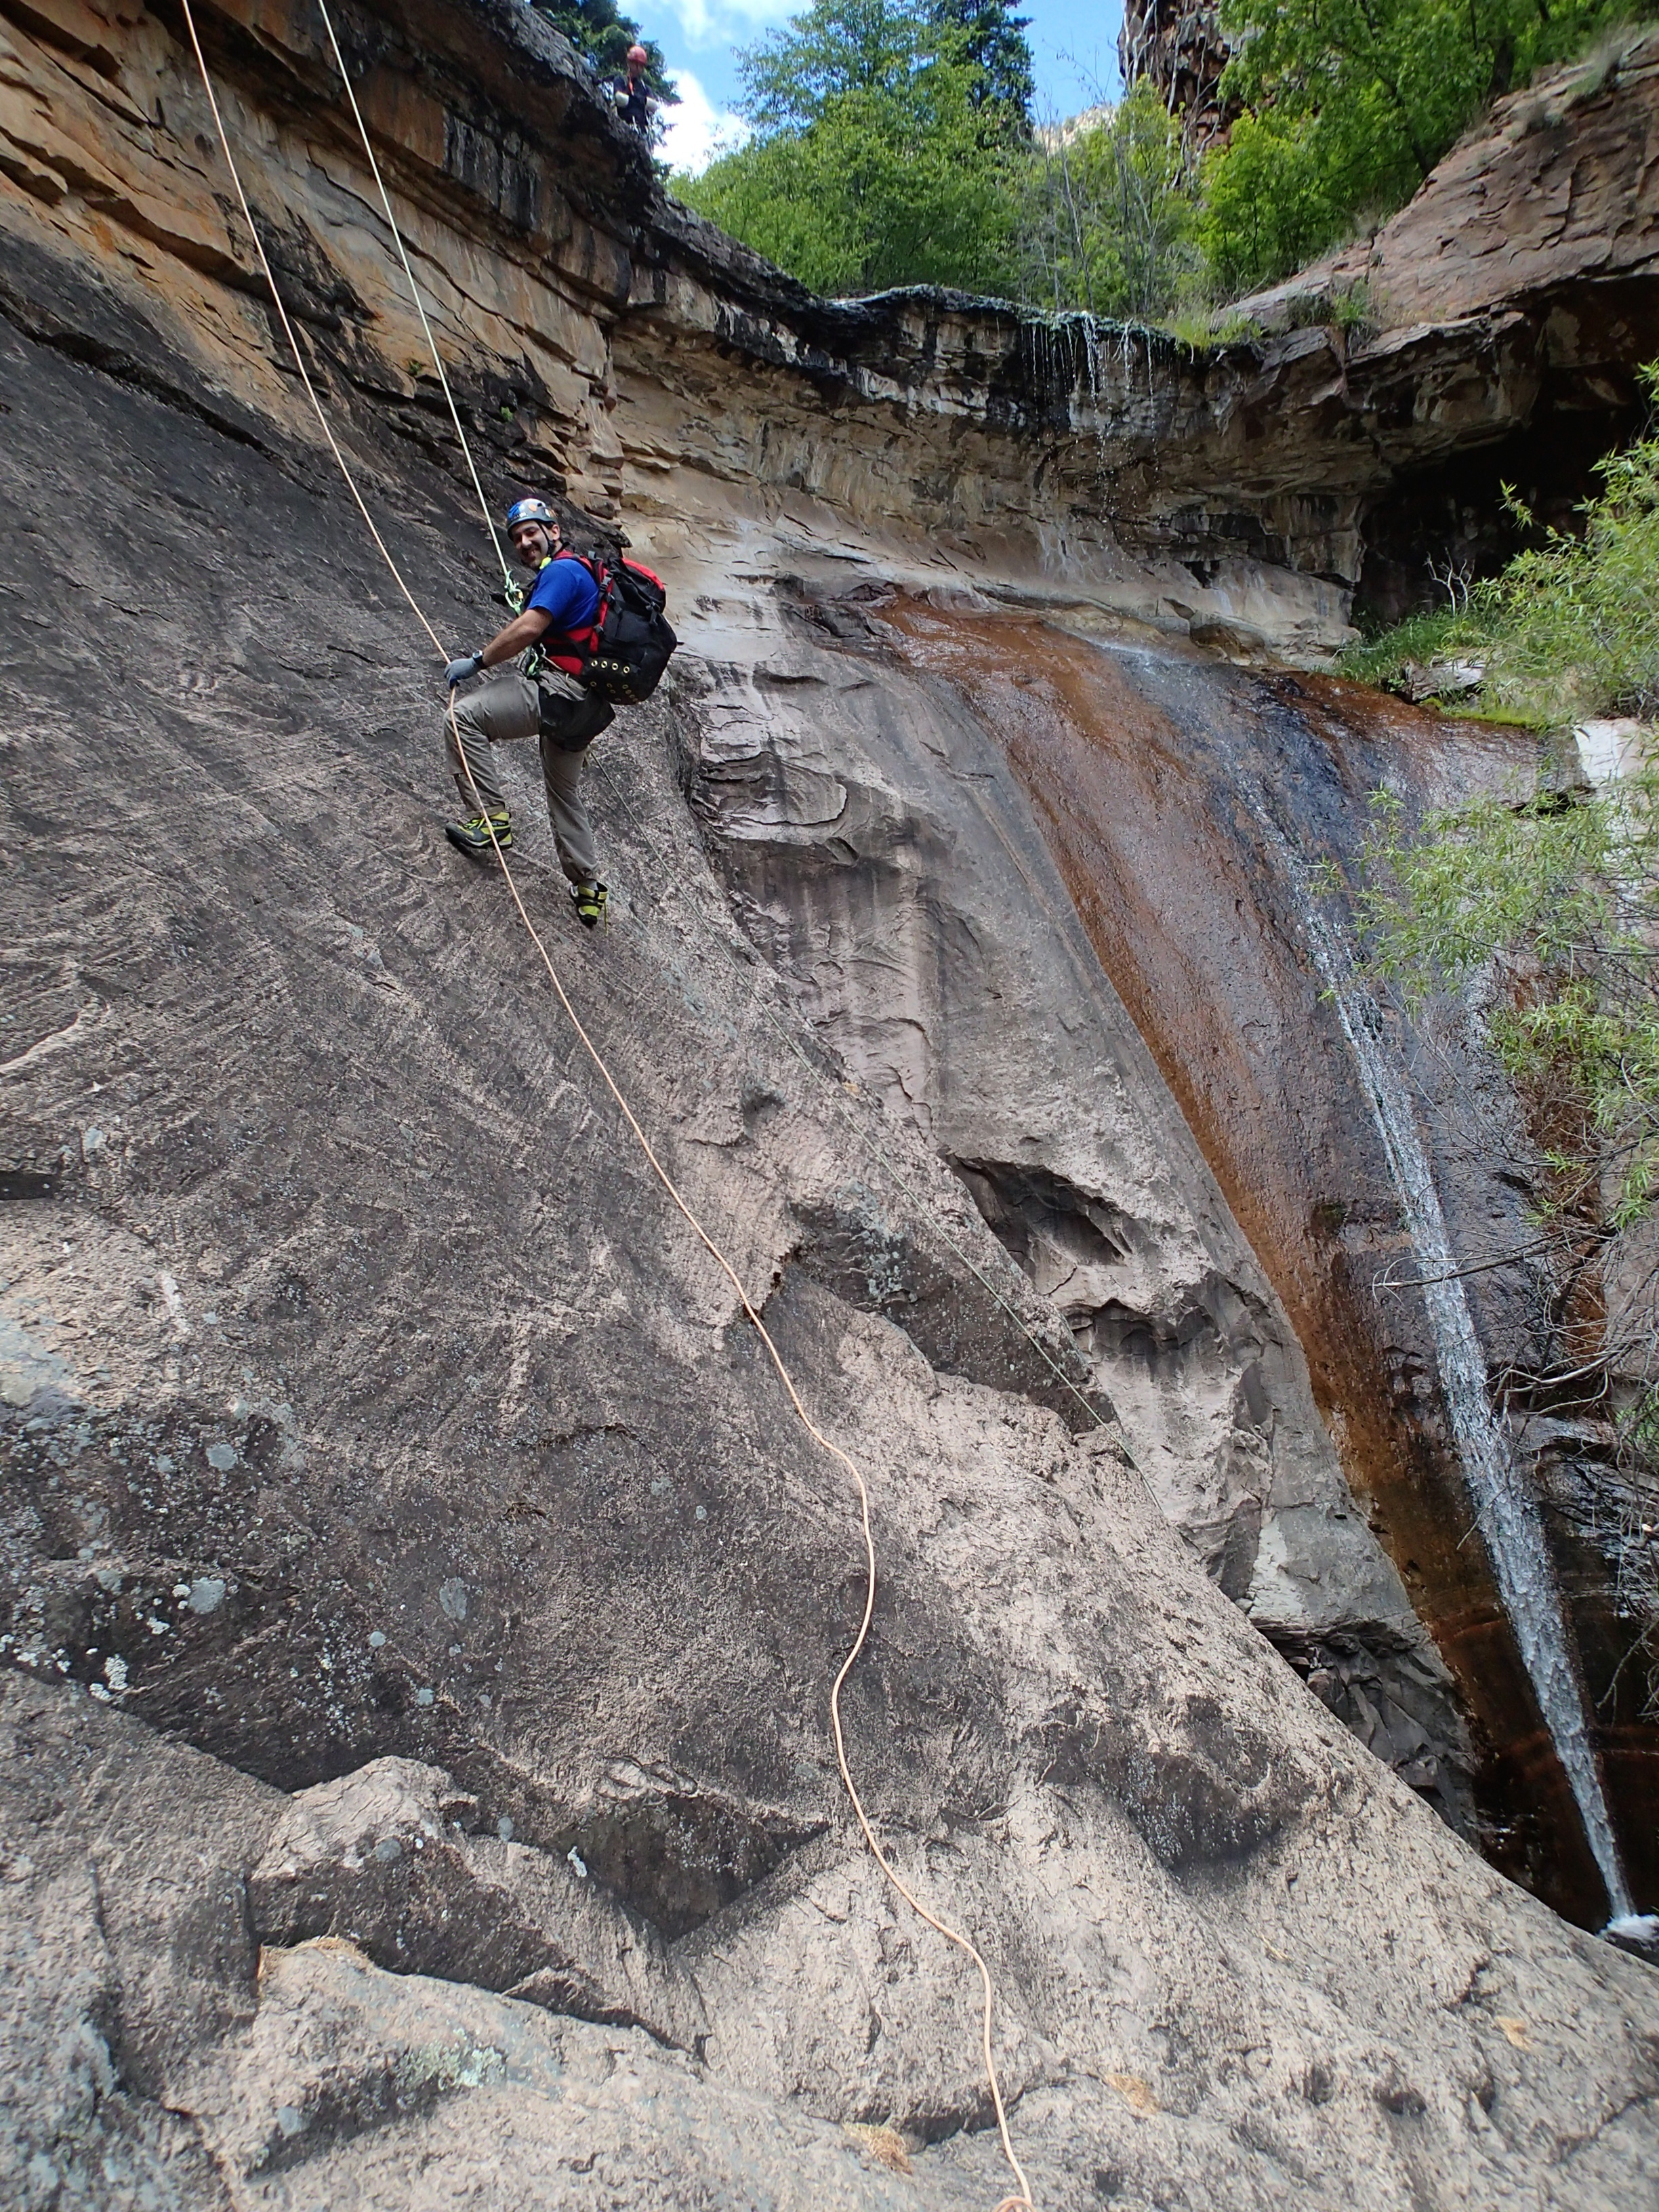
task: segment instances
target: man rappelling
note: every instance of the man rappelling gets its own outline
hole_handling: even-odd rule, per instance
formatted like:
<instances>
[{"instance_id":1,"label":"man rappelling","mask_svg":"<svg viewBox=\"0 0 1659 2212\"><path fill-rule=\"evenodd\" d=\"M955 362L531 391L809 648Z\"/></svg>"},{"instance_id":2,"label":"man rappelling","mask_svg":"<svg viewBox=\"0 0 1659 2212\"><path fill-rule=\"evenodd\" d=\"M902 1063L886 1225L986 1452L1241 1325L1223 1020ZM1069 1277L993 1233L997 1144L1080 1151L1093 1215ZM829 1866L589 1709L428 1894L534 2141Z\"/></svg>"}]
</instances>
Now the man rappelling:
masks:
<instances>
[{"instance_id":1,"label":"man rappelling","mask_svg":"<svg viewBox=\"0 0 1659 2212\"><path fill-rule=\"evenodd\" d=\"M665 593L659 580L635 563L585 556L562 547L559 522L544 501L531 496L514 502L505 520L515 554L535 577L519 613L480 650L449 662L445 677L451 691L486 669L500 672L460 702L447 721L447 747L462 801L480 810L445 827L450 842L476 859L513 846L509 811L494 776L490 745L537 734L555 846L578 919L592 929L605 917L608 890L599 877L592 826L579 786L587 746L615 719L612 702L637 702L654 690L677 641L663 615Z\"/></svg>"}]
</instances>

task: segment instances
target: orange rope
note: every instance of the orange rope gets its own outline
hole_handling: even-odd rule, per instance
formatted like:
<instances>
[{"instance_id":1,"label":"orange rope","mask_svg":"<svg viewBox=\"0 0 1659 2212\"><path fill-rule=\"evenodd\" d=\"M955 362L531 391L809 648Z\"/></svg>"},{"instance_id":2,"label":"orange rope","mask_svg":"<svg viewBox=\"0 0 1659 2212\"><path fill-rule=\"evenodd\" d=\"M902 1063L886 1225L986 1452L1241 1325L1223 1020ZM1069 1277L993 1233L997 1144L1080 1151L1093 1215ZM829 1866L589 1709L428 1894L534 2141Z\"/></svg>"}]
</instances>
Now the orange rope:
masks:
<instances>
[{"instance_id":1,"label":"orange rope","mask_svg":"<svg viewBox=\"0 0 1659 2212\"><path fill-rule=\"evenodd\" d=\"M841 1779L867 1846L887 1881L923 1922L972 1961L980 1977L982 1995L981 2051L1004 2155L1018 2185L1018 2194L1001 2199L994 2212L1036 2212L1029 2183L1013 2149L993 2048L994 1987L988 1965L975 1944L925 1906L894 1868L872 1826L853 1778L847 1755L840 1705L841 1692L867 1640L878 1587L868 1488L855 1461L824 1434L808 1413L787 1366L729 1258L711 1237L667 1171L579 1016L524 902L475 781L460 738L452 688L447 709L456 750L519 917L539 954L562 1008L649 1164L672 1202L730 1283L745 1315L763 1343L794 1411L811 1438L847 1471L857 1490L866 1570L865 1604L857 1635L832 1684L829 1710ZM180 1L222 147L272 298L325 439L381 556L441 659L450 657L416 600L363 501L348 464L329 426L258 234L222 120L188 0Z\"/></svg>"}]
</instances>

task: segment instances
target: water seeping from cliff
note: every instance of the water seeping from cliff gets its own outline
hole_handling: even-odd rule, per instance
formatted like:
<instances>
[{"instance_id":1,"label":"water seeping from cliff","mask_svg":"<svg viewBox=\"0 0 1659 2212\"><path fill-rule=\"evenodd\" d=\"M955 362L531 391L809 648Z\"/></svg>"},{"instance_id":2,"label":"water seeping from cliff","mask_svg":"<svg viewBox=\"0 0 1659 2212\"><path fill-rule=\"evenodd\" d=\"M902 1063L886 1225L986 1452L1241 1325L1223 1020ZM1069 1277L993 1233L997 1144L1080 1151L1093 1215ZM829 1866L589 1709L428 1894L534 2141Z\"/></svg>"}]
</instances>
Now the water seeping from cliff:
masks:
<instances>
[{"instance_id":1,"label":"water seeping from cliff","mask_svg":"<svg viewBox=\"0 0 1659 2212\"><path fill-rule=\"evenodd\" d=\"M1349 944L1314 886L1307 862L1258 799L1249 794L1250 809L1297 896L1308 946L1358 1067L1417 1259L1447 1410L1483 1539L1527 1668L1607 1893L1610 1919L1627 1918L1634 1910L1601 1784L1577 1669L1537 1500L1516 1464L1505 1425L1492 1408L1484 1358L1400 1057L1389 1046L1382 1012L1360 979Z\"/></svg>"},{"instance_id":2,"label":"water seeping from cliff","mask_svg":"<svg viewBox=\"0 0 1659 2212\"><path fill-rule=\"evenodd\" d=\"M1131 322L1108 322L1076 310L1032 317L1023 324L1019 338L1025 380L1031 392L1073 430L1091 425L1104 465L1109 417L1138 398L1136 383L1144 375L1146 401L1150 404L1157 400L1158 353L1170 343L1146 325Z\"/></svg>"},{"instance_id":3,"label":"water seeping from cliff","mask_svg":"<svg viewBox=\"0 0 1659 2212\"><path fill-rule=\"evenodd\" d=\"M1085 636L1026 614L896 598L882 617L902 655L947 686L995 740L1059 868L1085 935L1154 1060L1286 1310L1352 1491L1456 1680L1470 1736L1431 1733L1425 1758L1407 1749L1401 1772L1508 1875L1583 1927L1601 1927L1624 1893L1659 1891L1659 1855L1646 1808L1659 1734L1617 1687L1628 1644L1569 1512L1547 1522L1529 1466L1487 1401L1482 1345L1524 1366L1548 1317L1528 1271L1495 1267L1440 1295L1452 1250L1488 1262L1528 1243L1525 1193L1498 1152L1470 1142L1462 1110L1435 1081L1487 1096L1488 1073L1470 1041L1441 1040L1431 1082L1412 1035L1367 1026L1345 920L1310 900L1311 854L1351 861L1362 848L1369 793L1385 783L1415 809L1473 790L1508 790L1533 760L1530 741L1494 726L1449 720L1330 678L1233 669L1164 641ZM1342 1655L1289 1638L1284 1654L1362 1734L1368 1720L1330 1686ZM1346 1026L1314 952L1317 943L1347 986ZM1378 1090L1402 1110L1401 1152L1377 1119ZM1565 1480L1593 1485L1594 1459L1567 1456ZM1387 1081L1373 1081L1354 1037L1381 1058ZM1285 842L1267 835L1254 805L1269 807ZM1470 1500L1485 1477L1477 1541Z\"/></svg>"}]
</instances>

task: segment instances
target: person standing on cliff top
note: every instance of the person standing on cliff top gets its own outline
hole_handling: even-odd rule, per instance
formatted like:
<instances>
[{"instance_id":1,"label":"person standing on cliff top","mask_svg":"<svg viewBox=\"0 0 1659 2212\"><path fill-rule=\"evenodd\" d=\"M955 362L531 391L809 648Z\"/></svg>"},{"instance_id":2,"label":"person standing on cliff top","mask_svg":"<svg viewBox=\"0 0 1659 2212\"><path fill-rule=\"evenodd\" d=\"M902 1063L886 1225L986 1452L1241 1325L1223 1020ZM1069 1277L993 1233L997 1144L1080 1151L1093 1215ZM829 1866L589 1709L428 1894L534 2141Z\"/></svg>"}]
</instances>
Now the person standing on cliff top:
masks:
<instances>
[{"instance_id":1,"label":"person standing on cliff top","mask_svg":"<svg viewBox=\"0 0 1659 2212\"><path fill-rule=\"evenodd\" d=\"M651 110L653 104L646 81L649 61L648 51L641 45L630 46L626 57L626 76L615 82L614 91L617 110L623 119L648 139L651 132Z\"/></svg>"},{"instance_id":2,"label":"person standing on cliff top","mask_svg":"<svg viewBox=\"0 0 1659 2212\"><path fill-rule=\"evenodd\" d=\"M611 703L575 680L591 656L602 595L590 568L579 556L562 550L560 525L544 501L526 497L508 509L507 529L520 563L537 572L522 611L480 650L450 662L445 676L451 691L486 669L500 671L459 703L445 726L448 755L464 805L482 810L445 827L448 840L468 856L483 860L514 843L509 813L492 770L490 745L537 735L555 843L578 918L591 929L604 918L608 892L599 875L593 829L579 786L586 747L615 719Z\"/></svg>"}]
</instances>

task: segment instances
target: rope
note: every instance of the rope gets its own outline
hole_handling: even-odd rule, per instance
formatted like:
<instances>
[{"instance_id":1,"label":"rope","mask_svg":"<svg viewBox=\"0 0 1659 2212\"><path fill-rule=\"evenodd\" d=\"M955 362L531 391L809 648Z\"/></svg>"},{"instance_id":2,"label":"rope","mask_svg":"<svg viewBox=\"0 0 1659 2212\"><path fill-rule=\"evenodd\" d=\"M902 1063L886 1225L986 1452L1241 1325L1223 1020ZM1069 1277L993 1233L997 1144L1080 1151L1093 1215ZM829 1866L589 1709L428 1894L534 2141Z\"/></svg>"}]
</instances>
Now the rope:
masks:
<instances>
[{"instance_id":1,"label":"rope","mask_svg":"<svg viewBox=\"0 0 1659 2212\"><path fill-rule=\"evenodd\" d=\"M330 448L374 542L410 608L442 659L450 658L408 586L362 497L352 473L328 423L259 237L234 157L202 49L189 0L180 1L217 133L259 263L307 395Z\"/></svg>"},{"instance_id":2,"label":"rope","mask_svg":"<svg viewBox=\"0 0 1659 2212\"><path fill-rule=\"evenodd\" d=\"M524 902L475 781L460 739L452 690L447 709L456 748L514 907L539 956L570 1024L671 1200L726 1278L766 1349L794 1412L813 1441L846 1471L856 1488L866 1561L866 1600L857 1634L833 1682L829 1705L839 1774L867 1847L886 1881L922 1922L974 1963L981 1985L981 2051L1004 2155L1018 2183L1018 2194L1003 2197L994 2212L1036 2212L1029 2183L1013 2148L993 2049L994 1986L988 1966L975 1944L925 1906L890 1861L864 1808L848 1760L840 1705L841 1692L867 1641L876 1596L877 1569L867 1486L855 1461L825 1435L808 1413L787 1366L729 1258L711 1237L667 1171L580 1017ZM221 145L274 303L325 437L383 560L441 659L449 658L374 523L322 408L253 222L198 34L191 0L180 3ZM367 134L354 98L351 104L367 148ZM466 441L457 413L454 420L464 447Z\"/></svg>"},{"instance_id":3,"label":"rope","mask_svg":"<svg viewBox=\"0 0 1659 2212\"><path fill-rule=\"evenodd\" d=\"M799 1060L823 1086L827 1099L845 1126L903 1196L909 1200L941 1243L983 1288L1097 1429L1111 1425L1066 1373L1020 1313L939 1221L931 1203L906 1179L890 1155L854 1118L839 1096L834 1079L816 1066L795 1038L765 1003L757 986L750 1005ZM600 763L595 768L640 841L653 855L665 876L688 895L688 907L707 941L719 950L735 974L741 974L740 965L728 944L712 928L686 882L650 836L615 780Z\"/></svg>"},{"instance_id":4,"label":"rope","mask_svg":"<svg viewBox=\"0 0 1659 2212\"><path fill-rule=\"evenodd\" d=\"M316 0L328 36L413 301L452 417L483 515L509 591L513 586L512 574L474 463L453 392L419 291L372 145L368 134L325 0Z\"/></svg>"},{"instance_id":5,"label":"rope","mask_svg":"<svg viewBox=\"0 0 1659 2212\"><path fill-rule=\"evenodd\" d=\"M510 592L514 582L419 290L325 0L316 0L434 364L446 398L485 525ZM1021 1332L1049 1370L1097 1427L1108 1425L1015 1309L942 1228L937 1229L941 1240ZM830 1098L842 1121L900 1190L927 1215L929 1209L884 1152L857 1123L831 1091ZM678 878L607 772L604 779L640 838L672 881ZM754 1006L805 1067L819 1075L806 1054L757 994ZM716 945L736 970L730 948L710 930L695 899L690 907L707 939Z\"/></svg>"}]
</instances>

